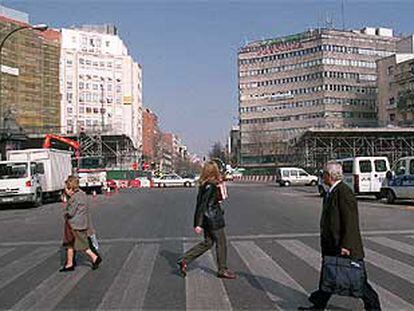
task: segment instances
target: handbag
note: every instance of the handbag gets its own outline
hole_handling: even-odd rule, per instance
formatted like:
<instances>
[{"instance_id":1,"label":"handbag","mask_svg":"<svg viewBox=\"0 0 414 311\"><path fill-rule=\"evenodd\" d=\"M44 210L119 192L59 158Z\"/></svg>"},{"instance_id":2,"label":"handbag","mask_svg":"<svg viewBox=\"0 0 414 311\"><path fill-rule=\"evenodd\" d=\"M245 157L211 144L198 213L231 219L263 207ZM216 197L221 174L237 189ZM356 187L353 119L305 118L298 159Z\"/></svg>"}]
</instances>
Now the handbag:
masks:
<instances>
[{"instance_id":1,"label":"handbag","mask_svg":"<svg viewBox=\"0 0 414 311\"><path fill-rule=\"evenodd\" d=\"M75 237L69 222L66 218L64 225L64 229L63 244L65 246L69 245L73 245L75 240Z\"/></svg>"},{"instance_id":2,"label":"handbag","mask_svg":"<svg viewBox=\"0 0 414 311\"><path fill-rule=\"evenodd\" d=\"M363 260L354 260L348 257L332 256L323 256L320 284L320 289L329 293L344 296L349 296L359 298L363 296L366 279L366 272Z\"/></svg>"},{"instance_id":3,"label":"handbag","mask_svg":"<svg viewBox=\"0 0 414 311\"><path fill-rule=\"evenodd\" d=\"M226 186L224 182L219 182L221 183L217 184L217 198L218 202L221 202L227 199L228 197L227 187Z\"/></svg>"}]
</instances>

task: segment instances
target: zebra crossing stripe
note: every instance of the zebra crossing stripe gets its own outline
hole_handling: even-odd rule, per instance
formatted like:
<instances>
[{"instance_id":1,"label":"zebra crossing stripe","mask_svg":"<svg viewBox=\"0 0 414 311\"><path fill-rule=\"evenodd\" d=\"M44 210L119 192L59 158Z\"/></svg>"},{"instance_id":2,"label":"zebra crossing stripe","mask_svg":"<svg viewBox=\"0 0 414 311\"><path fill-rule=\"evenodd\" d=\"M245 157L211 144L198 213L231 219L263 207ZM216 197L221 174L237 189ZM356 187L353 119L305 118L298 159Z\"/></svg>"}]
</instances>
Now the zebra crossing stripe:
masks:
<instances>
[{"instance_id":1,"label":"zebra crossing stripe","mask_svg":"<svg viewBox=\"0 0 414 311\"><path fill-rule=\"evenodd\" d=\"M186 310L233 310L222 280L216 277L217 267L210 251L197 259L198 260L190 265L190 270L186 278ZM191 243L184 243L184 249L186 250L193 246ZM196 264L200 268L191 270Z\"/></svg>"},{"instance_id":2,"label":"zebra crossing stripe","mask_svg":"<svg viewBox=\"0 0 414 311\"><path fill-rule=\"evenodd\" d=\"M91 271L91 267L87 266L77 266L74 272L64 273L57 271L55 272L41 283L33 290L15 304L11 309L14 310L26 310L30 309L35 310L51 310L55 308L64 297L70 293L77 284L85 275ZM104 258L110 247L103 246L101 254Z\"/></svg>"},{"instance_id":3,"label":"zebra crossing stripe","mask_svg":"<svg viewBox=\"0 0 414 311\"><path fill-rule=\"evenodd\" d=\"M26 255L21 257L7 265L0 268L0 278L1 282L0 285L0 289L6 286L25 273L32 268L38 265L52 255L52 254L57 252L56 247L41 247Z\"/></svg>"},{"instance_id":4,"label":"zebra crossing stripe","mask_svg":"<svg viewBox=\"0 0 414 311\"><path fill-rule=\"evenodd\" d=\"M0 257L1 257L9 253L15 249L13 248L0 248Z\"/></svg>"},{"instance_id":5,"label":"zebra crossing stripe","mask_svg":"<svg viewBox=\"0 0 414 311\"><path fill-rule=\"evenodd\" d=\"M247 241L243 242L232 242L232 245L236 250L241 258L259 283L265 291L267 295L272 301L276 303L279 309L292 309L303 303L307 302L307 294L304 288L300 285L267 254L258 246L253 241Z\"/></svg>"},{"instance_id":6,"label":"zebra crossing stripe","mask_svg":"<svg viewBox=\"0 0 414 311\"><path fill-rule=\"evenodd\" d=\"M158 244L139 245L135 245L129 254L117 276L103 298L98 310L120 309L127 310L137 310L142 309L148 286L155 263L156 258L158 254L159 248Z\"/></svg>"},{"instance_id":7,"label":"zebra crossing stripe","mask_svg":"<svg viewBox=\"0 0 414 311\"><path fill-rule=\"evenodd\" d=\"M366 256L366 260L385 271L389 272L394 275L407 281L412 284L414 284L414 268L407 264L383 255L377 252L372 250L367 249L365 250Z\"/></svg>"},{"instance_id":8,"label":"zebra crossing stripe","mask_svg":"<svg viewBox=\"0 0 414 311\"><path fill-rule=\"evenodd\" d=\"M305 261L308 265L315 269L319 271L321 264L321 257L320 253L298 240L280 240L276 242L283 246L286 250ZM377 291L379 295L383 309L386 310L410 310L414 309L414 306L399 297L386 289L370 281L369 281L374 287Z\"/></svg>"},{"instance_id":9,"label":"zebra crossing stripe","mask_svg":"<svg viewBox=\"0 0 414 311\"><path fill-rule=\"evenodd\" d=\"M376 243L384 246L401 252L407 254L411 256L414 256L414 246L406 243L395 240L390 239L386 237L371 237L367 239L370 240Z\"/></svg>"}]
</instances>

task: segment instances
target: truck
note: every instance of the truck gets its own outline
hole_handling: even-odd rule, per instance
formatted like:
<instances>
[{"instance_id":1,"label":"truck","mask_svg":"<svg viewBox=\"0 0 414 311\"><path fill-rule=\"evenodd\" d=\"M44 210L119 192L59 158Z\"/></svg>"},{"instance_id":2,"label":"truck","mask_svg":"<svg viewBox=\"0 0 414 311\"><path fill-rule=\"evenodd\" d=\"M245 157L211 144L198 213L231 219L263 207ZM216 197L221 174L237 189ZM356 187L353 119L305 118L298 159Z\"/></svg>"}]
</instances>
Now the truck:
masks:
<instances>
[{"instance_id":1,"label":"truck","mask_svg":"<svg viewBox=\"0 0 414 311\"><path fill-rule=\"evenodd\" d=\"M6 161L0 161L0 204L5 204L28 203L37 207L41 205L45 199L59 199L64 189L64 183L68 176L72 174L72 167L71 158L72 152L52 149L26 149L24 150L16 150L8 151L6 155Z\"/></svg>"},{"instance_id":2,"label":"truck","mask_svg":"<svg viewBox=\"0 0 414 311\"><path fill-rule=\"evenodd\" d=\"M101 193L106 190L107 186L107 172L104 166L103 166L101 158L97 157L86 157L79 159L79 165L77 171L78 176L80 184L80 188L86 192L90 193L92 192Z\"/></svg>"},{"instance_id":3,"label":"truck","mask_svg":"<svg viewBox=\"0 0 414 311\"><path fill-rule=\"evenodd\" d=\"M105 168L100 157L88 156L81 154L81 145L79 142L69 138L58 135L52 134L47 134L43 143L43 148L47 149L52 147L52 139L63 143L71 147L74 151L76 163L73 167L76 167L76 173L79 178L80 188L84 191L88 193L96 192L97 193L101 193L106 190L107 184L107 173Z\"/></svg>"}]
</instances>

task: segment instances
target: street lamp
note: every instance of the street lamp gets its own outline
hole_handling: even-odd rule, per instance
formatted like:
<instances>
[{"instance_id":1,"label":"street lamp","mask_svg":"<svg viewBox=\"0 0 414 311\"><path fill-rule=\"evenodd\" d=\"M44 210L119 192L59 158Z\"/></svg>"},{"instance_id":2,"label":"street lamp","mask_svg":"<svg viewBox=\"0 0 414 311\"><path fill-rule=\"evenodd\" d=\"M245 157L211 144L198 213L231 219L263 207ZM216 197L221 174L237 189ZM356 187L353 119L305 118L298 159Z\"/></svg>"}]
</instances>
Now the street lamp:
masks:
<instances>
[{"instance_id":1,"label":"street lamp","mask_svg":"<svg viewBox=\"0 0 414 311\"><path fill-rule=\"evenodd\" d=\"M22 30L26 29L30 29L43 32L47 30L48 29L48 25L44 24L38 24L36 25L31 26L29 25L21 26L9 32L2 40L0 44L0 122L2 132L4 129L4 112L2 100L2 50L5 43L7 39L15 33Z\"/></svg>"}]
</instances>

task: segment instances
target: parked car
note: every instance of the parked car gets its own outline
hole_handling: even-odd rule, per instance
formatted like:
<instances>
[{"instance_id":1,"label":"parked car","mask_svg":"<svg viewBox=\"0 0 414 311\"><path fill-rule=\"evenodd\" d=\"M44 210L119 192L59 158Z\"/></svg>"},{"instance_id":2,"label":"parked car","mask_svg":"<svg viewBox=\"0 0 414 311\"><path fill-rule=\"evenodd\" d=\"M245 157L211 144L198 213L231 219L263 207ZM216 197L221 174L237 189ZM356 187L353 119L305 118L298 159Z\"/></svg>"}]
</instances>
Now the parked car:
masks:
<instances>
[{"instance_id":1,"label":"parked car","mask_svg":"<svg viewBox=\"0 0 414 311\"><path fill-rule=\"evenodd\" d=\"M342 159L337 160L337 162L341 163L343 171L344 181L357 195L374 195L377 199L381 199L381 190L382 184L386 177L386 173L390 170L389 162L387 157L377 157L374 156L370 157L358 157Z\"/></svg>"},{"instance_id":2,"label":"parked car","mask_svg":"<svg viewBox=\"0 0 414 311\"><path fill-rule=\"evenodd\" d=\"M196 182L194 178L183 178L180 176L176 174L167 174L159 178L154 178L153 182L156 187L191 187L195 186Z\"/></svg>"},{"instance_id":3,"label":"parked car","mask_svg":"<svg viewBox=\"0 0 414 311\"><path fill-rule=\"evenodd\" d=\"M276 183L282 186L301 185L305 185L316 186L318 182L318 177L310 174L301 168L293 167L283 167L277 169L276 174Z\"/></svg>"},{"instance_id":4,"label":"parked car","mask_svg":"<svg viewBox=\"0 0 414 311\"><path fill-rule=\"evenodd\" d=\"M414 199L414 157L405 157L397 160L397 161L391 170L387 172L386 177L382 184L381 191L381 196L387 200L387 203L392 204L397 200L406 199Z\"/></svg>"}]
</instances>

